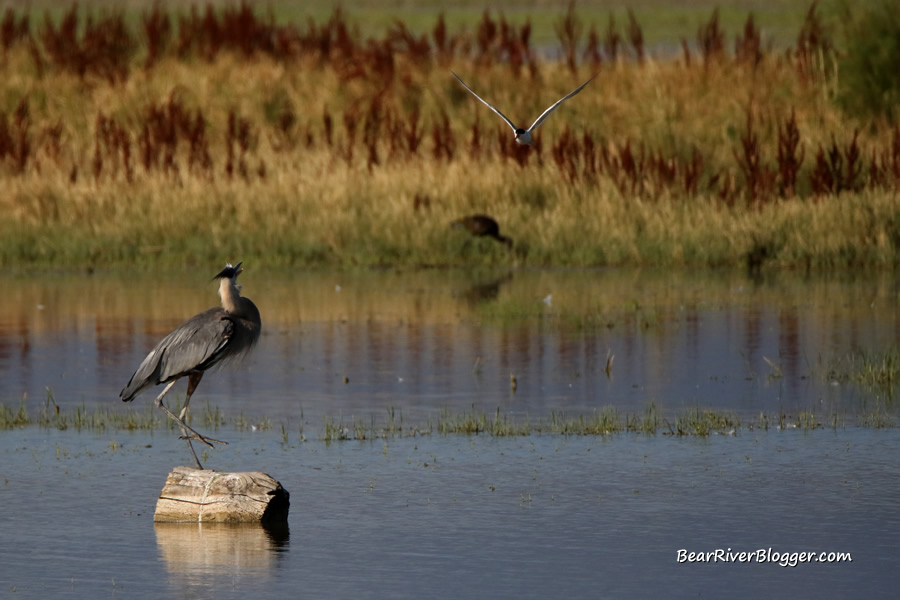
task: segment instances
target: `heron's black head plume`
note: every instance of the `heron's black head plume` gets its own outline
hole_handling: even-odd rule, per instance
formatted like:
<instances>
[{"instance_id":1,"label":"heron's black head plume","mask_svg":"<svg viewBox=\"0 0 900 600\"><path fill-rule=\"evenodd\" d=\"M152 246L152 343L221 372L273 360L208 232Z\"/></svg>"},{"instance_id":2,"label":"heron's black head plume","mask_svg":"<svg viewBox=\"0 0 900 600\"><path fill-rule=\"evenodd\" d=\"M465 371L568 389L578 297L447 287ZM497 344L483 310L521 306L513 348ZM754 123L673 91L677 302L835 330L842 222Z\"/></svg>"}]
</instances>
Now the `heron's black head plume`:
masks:
<instances>
[{"instance_id":1,"label":"heron's black head plume","mask_svg":"<svg viewBox=\"0 0 900 600\"><path fill-rule=\"evenodd\" d=\"M213 280L221 279L225 278L232 279L242 272L242 267L241 269L242 262L238 262L237 264L233 266L229 263L227 263L224 269L213 278Z\"/></svg>"}]
</instances>

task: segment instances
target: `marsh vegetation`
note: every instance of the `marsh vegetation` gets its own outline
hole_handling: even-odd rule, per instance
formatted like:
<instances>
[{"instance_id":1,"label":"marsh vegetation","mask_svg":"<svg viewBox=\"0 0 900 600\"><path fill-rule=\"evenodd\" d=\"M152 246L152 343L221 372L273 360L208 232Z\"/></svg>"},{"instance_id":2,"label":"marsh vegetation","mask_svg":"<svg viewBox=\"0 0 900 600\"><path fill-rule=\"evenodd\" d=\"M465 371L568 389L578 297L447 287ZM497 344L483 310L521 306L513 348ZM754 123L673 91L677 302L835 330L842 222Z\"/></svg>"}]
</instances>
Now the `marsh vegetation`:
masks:
<instances>
[{"instance_id":1,"label":"marsh vegetation","mask_svg":"<svg viewBox=\"0 0 900 600\"><path fill-rule=\"evenodd\" d=\"M750 13L737 32L729 10L727 32L717 10L677 50L656 54L646 47L639 17L587 21L576 6L559 4L550 41L535 44L530 21L485 11L469 27L434 11L427 27L418 14L415 29L398 19L378 33L340 9L319 20L277 17L245 2L167 10L154 3L132 13L72 6L43 18L8 7L2 21L3 96L0 100L0 178L3 182L0 263L7 265L187 265L236 255L261 265L438 265L500 263L584 266L610 265L891 266L897 263L900 130L890 109L854 110L853 54L869 47L851 42L876 33L883 39L892 33L858 17L846 41L817 5L795 7L797 31L774 46ZM511 115L525 120L594 72L600 77L541 127L535 147L516 147L502 123L455 83L451 68ZM514 250L471 242L447 227L452 220L468 213L490 213L517 242Z\"/></svg>"}]
</instances>

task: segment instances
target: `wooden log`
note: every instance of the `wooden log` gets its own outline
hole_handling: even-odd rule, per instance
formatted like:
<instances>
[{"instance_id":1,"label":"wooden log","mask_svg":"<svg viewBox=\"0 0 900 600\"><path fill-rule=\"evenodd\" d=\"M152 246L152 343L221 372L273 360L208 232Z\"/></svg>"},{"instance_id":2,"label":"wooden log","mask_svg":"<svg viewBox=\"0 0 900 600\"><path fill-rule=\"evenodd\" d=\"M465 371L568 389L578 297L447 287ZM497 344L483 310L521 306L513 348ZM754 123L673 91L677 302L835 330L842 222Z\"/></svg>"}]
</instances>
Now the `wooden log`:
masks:
<instances>
[{"instance_id":1,"label":"wooden log","mask_svg":"<svg viewBox=\"0 0 900 600\"><path fill-rule=\"evenodd\" d=\"M289 494L280 483L268 475L260 472L224 473L187 467L176 467L169 475L158 500L154 517L154 522L264 522L269 523L286 522L289 508Z\"/></svg>"}]
</instances>

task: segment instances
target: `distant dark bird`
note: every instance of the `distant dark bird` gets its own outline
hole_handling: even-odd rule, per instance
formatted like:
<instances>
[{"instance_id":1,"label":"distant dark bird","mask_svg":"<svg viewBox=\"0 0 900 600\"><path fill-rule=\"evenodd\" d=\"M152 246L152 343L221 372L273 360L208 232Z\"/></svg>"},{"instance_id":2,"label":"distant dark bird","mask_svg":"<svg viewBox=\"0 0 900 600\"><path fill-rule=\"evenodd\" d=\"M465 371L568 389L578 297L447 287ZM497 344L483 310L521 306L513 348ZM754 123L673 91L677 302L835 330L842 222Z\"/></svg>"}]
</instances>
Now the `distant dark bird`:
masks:
<instances>
[{"instance_id":1,"label":"distant dark bird","mask_svg":"<svg viewBox=\"0 0 900 600\"><path fill-rule=\"evenodd\" d=\"M508 237L504 236L499 233L499 226L495 219L489 216L481 214L470 215L465 216L452 222L450 225L456 228L464 228L473 235L477 237L490 237L512 248L512 240Z\"/></svg>"},{"instance_id":2,"label":"distant dark bird","mask_svg":"<svg viewBox=\"0 0 900 600\"><path fill-rule=\"evenodd\" d=\"M198 468L202 468L190 440L198 440L212 447L212 442L225 443L201 435L186 424L185 419L191 397L206 371L226 361L241 358L252 348L259 338L261 327L260 312L251 300L240 296L240 288L235 281L242 270L240 261L235 267L229 264L212 279L220 279L219 292L223 306L211 308L194 316L167 335L144 359L120 394L122 401L131 401L145 389L160 384L169 383L155 401L157 407L162 408L181 428ZM177 417L163 402L163 398L177 380L184 376L188 377L187 393L183 409Z\"/></svg>"},{"instance_id":3,"label":"distant dark bird","mask_svg":"<svg viewBox=\"0 0 900 600\"><path fill-rule=\"evenodd\" d=\"M457 74L450 71L463 87L505 121L513 130L515 134L515 141L522 145L530 145L533 143L532 134L544 121L549 115L553 112L566 100L579 93L596 75L585 82L580 86L553 104L542 113L527 130L516 126L513 122L495 107L476 94Z\"/></svg>"}]
</instances>

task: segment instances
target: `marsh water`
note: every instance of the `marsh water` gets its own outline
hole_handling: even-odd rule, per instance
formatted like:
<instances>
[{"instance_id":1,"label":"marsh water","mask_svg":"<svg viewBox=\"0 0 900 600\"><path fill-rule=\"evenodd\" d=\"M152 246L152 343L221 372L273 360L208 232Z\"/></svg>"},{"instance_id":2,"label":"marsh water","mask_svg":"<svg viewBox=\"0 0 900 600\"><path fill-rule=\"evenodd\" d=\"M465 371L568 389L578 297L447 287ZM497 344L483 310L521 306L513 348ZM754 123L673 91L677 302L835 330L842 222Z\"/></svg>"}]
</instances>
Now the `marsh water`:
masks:
<instances>
[{"instance_id":1,"label":"marsh water","mask_svg":"<svg viewBox=\"0 0 900 600\"><path fill-rule=\"evenodd\" d=\"M898 415L891 393L855 384L840 375L849 355L882 353L899 345L898 278L894 275L772 273L754 278L739 272L536 271L268 272L249 269L241 276L245 294L259 305L265 329L257 349L241 364L206 375L191 403L193 411L217 411L224 423L216 433L231 443L205 455L206 467L224 471L264 470L291 492L292 508L286 529L152 524L155 501L171 467L189 463L188 452L172 430L61 430L34 425L0 432L0 589L25 597L103 596L208 598L269 597L748 597L768 596L891 597L900 578L895 566L900 539L900 516L895 509L900 485L900 437L895 429L860 426L867 414ZM63 273L11 276L0 302L0 403L10 409L111 410L151 410L153 394L140 395L135 406L123 406L116 395L148 350L180 321L216 303L212 274L200 270L173 274ZM812 431L748 428L702 438L624 433L602 436L531 435L518 437L441 435L428 428L449 413L495 413L536 423L558 413L577 418L612 405L623 414L639 414L650 406L666 417L695 406L730 413L751 424L764 414L812 413L829 425ZM678 562L679 552L850 552L853 562ZM325 423L383 423L391 419L422 428L425 435L329 442L321 434ZM184 400L184 383L171 399Z\"/></svg>"}]
</instances>

